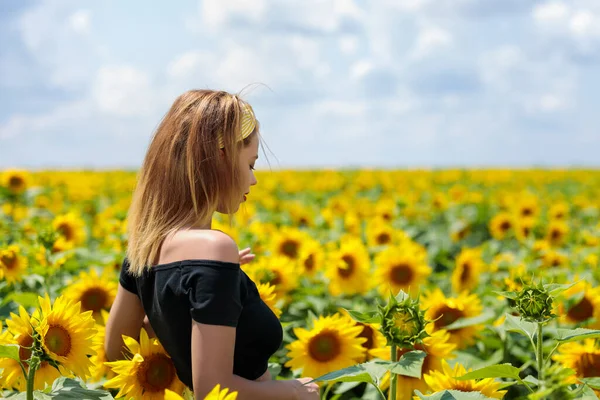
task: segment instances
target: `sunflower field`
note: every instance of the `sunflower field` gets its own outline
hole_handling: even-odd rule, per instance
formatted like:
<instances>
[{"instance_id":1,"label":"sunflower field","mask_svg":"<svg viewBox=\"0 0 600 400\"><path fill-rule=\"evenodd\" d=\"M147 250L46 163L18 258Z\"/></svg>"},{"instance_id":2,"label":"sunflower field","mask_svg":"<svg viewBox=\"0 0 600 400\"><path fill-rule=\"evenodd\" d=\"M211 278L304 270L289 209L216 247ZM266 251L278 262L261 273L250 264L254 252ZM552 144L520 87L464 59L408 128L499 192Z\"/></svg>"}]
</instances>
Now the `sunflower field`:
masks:
<instances>
[{"instance_id":1,"label":"sunflower field","mask_svg":"<svg viewBox=\"0 0 600 400\"><path fill-rule=\"evenodd\" d=\"M319 171L258 171L258 184L233 220L216 213L212 225L234 237L240 249L250 247L257 258L241 267L257 284L261 297L281 320L285 342L272 358L269 368L273 379L317 378L324 399L598 399L600 392L600 170L323 170ZM106 363L103 347L104 325L117 290L119 273L127 245L127 212L136 180L136 171L88 171L34 172L7 170L0 172L0 391L6 399L72 398L77 399L177 399L190 397L159 341L145 331L124 341L133 356L125 360ZM207 399L236 399L236 393L216 386Z\"/></svg>"}]
</instances>

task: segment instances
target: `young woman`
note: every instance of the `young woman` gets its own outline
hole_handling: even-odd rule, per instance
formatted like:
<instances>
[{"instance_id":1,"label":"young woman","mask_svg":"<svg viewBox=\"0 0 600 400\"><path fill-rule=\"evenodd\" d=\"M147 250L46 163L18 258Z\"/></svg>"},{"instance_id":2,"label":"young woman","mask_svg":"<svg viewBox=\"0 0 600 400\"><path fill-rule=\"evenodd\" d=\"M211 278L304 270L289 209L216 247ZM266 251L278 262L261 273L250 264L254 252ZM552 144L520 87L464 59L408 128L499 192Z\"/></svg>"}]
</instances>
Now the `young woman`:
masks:
<instances>
[{"instance_id":1,"label":"young woman","mask_svg":"<svg viewBox=\"0 0 600 400\"><path fill-rule=\"evenodd\" d=\"M141 168L128 215L128 248L121 272L119 288L106 325L105 349L108 360L124 358L122 335L138 337L146 317L163 346L173 361L179 379L192 390L196 399L203 399L217 383L238 393L238 399L282 400L289 399L310 400L319 398L319 388L307 378L293 380L271 380L267 368L267 360L282 344L282 328L280 322L260 298L255 283L240 269L240 262L253 258L247 249L241 252L232 238L220 231L210 229L214 211L230 214L235 213L256 181L253 170L258 156L259 137L258 124L251 106L236 96L223 91L191 90L178 97L160 124L152 140Z\"/></svg>"}]
</instances>

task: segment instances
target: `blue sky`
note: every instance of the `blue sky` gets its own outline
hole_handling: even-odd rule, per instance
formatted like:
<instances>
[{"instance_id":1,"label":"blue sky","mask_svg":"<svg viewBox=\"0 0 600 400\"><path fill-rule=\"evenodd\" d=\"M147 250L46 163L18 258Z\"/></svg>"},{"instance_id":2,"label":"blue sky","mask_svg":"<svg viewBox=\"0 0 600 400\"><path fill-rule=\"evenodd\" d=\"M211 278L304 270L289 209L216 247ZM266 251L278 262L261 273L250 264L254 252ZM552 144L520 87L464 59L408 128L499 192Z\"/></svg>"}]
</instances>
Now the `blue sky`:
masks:
<instances>
[{"instance_id":1,"label":"blue sky","mask_svg":"<svg viewBox=\"0 0 600 400\"><path fill-rule=\"evenodd\" d=\"M600 0L380 0L376 1L356 0L219 0L163 2L140 1L21 0L0 2L0 167L57 168L138 168L155 127L177 95L190 88L213 88L236 92L257 82L245 96L255 107L270 154L272 168L373 167L600 166Z\"/></svg>"}]
</instances>

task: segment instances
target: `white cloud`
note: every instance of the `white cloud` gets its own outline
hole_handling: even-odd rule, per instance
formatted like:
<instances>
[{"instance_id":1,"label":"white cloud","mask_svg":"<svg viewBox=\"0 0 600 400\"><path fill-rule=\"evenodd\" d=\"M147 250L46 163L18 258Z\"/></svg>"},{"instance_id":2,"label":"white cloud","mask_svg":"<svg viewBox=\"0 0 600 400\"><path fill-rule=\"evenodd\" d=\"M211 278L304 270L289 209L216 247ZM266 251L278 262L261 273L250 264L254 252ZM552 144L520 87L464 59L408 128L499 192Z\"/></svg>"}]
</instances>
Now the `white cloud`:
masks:
<instances>
[{"instance_id":1,"label":"white cloud","mask_svg":"<svg viewBox=\"0 0 600 400\"><path fill-rule=\"evenodd\" d=\"M563 23L568 17L570 13L570 9L565 2L561 1L552 1L536 5L533 9L533 17L536 22L543 23Z\"/></svg>"},{"instance_id":2,"label":"white cloud","mask_svg":"<svg viewBox=\"0 0 600 400\"><path fill-rule=\"evenodd\" d=\"M92 91L91 95L100 111L118 116L137 116L148 115L154 110L155 104L154 94L150 84L150 79L147 73L134 67L125 65L123 66L106 66L101 68L98 72L92 87Z\"/></svg>"},{"instance_id":3,"label":"white cloud","mask_svg":"<svg viewBox=\"0 0 600 400\"><path fill-rule=\"evenodd\" d=\"M350 76L355 79L357 79L361 78L371 71L372 71L374 67L373 63L369 60L359 60L359 61L352 65L350 71Z\"/></svg>"},{"instance_id":4,"label":"white cloud","mask_svg":"<svg viewBox=\"0 0 600 400\"><path fill-rule=\"evenodd\" d=\"M415 45L411 53L411 58L418 60L432 55L437 51L448 47L452 44L453 40L452 34L448 31L438 26L426 25L420 28Z\"/></svg>"},{"instance_id":5,"label":"white cloud","mask_svg":"<svg viewBox=\"0 0 600 400\"><path fill-rule=\"evenodd\" d=\"M230 22L233 17L237 17L257 23L261 21L267 10L267 0L205 0L200 3L200 12L202 24L212 29L218 29L223 25Z\"/></svg>"},{"instance_id":6,"label":"white cloud","mask_svg":"<svg viewBox=\"0 0 600 400\"><path fill-rule=\"evenodd\" d=\"M214 64L214 58L209 53L197 51L189 51L179 56L167 66L167 75L171 78L176 80L181 79L188 78L198 72L202 67L203 63L209 66Z\"/></svg>"},{"instance_id":7,"label":"white cloud","mask_svg":"<svg viewBox=\"0 0 600 400\"><path fill-rule=\"evenodd\" d=\"M90 11L86 10L79 10L72 14L71 14L68 20L71 28L75 33L82 34L89 34L91 29L91 15Z\"/></svg>"},{"instance_id":8,"label":"white cloud","mask_svg":"<svg viewBox=\"0 0 600 400\"><path fill-rule=\"evenodd\" d=\"M559 110L564 108L565 104L563 100L559 97L555 95L551 94L546 94L541 97L539 101L539 107L541 111L550 112Z\"/></svg>"},{"instance_id":9,"label":"white cloud","mask_svg":"<svg viewBox=\"0 0 600 400\"><path fill-rule=\"evenodd\" d=\"M343 35L339 40L339 44L340 50L344 53L348 55L352 55L355 54L358 48L358 40L355 36L349 35Z\"/></svg>"},{"instance_id":10,"label":"white cloud","mask_svg":"<svg viewBox=\"0 0 600 400\"><path fill-rule=\"evenodd\" d=\"M591 12L586 10L575 12L569 21L569 27L572 33L577 36L581 37L590 36L600 33L598 26L600 22Z\"/></svg>"}]
</instances>

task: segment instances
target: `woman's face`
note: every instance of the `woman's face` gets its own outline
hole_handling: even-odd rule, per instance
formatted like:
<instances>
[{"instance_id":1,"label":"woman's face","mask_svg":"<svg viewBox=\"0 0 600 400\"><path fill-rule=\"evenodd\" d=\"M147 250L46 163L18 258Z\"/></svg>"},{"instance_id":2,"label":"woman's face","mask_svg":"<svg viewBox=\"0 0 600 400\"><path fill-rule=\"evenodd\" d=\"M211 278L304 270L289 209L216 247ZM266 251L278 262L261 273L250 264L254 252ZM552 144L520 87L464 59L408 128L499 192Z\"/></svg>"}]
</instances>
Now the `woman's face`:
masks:
<instances>
[{"instance_id":1,"label":"woman's face","mask_svg":"<svg viewBox=\"0 0 600 400\"><path fill-rule=\"evenodd\" d=\"M258 150L259 144L258 135L253 134L251 141L247 146L243 148L239 154L239 165L242 183L243 192L239 203L246 201L246 197L250 191L250 187L256 185L257 181L254 172L255 163L258 158Z\"/></svg>"}]
</instances>

